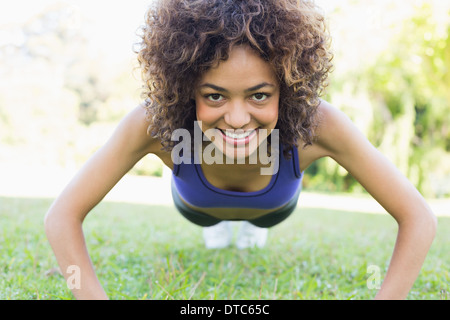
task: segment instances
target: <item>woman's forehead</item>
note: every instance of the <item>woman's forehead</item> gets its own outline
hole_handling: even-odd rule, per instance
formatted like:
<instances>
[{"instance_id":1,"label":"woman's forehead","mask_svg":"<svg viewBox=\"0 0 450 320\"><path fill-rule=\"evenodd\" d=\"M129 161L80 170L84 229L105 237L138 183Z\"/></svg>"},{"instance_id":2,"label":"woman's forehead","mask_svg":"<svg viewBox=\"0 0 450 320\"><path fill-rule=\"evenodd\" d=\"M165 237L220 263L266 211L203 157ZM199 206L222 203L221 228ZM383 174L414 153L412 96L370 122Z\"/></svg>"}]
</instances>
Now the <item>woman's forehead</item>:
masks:
<instances>
[{"instance_id":1,"label":"woman's forehead","mask_svg":"<svg viewBox=\"0 0 450 320\"><path fill-rule=\"evenodd\" d=\"M231 49L228 59L220 62L217 66L212 67L202 74L199 80L198 85L209 83L219 86L227 84L230 85L247 84L249 88L264 82L271 84L277 84L277 78L271 64L270 64L259 56L254 50L247 46L236 46Z\"/></svg>"}]
</instances>

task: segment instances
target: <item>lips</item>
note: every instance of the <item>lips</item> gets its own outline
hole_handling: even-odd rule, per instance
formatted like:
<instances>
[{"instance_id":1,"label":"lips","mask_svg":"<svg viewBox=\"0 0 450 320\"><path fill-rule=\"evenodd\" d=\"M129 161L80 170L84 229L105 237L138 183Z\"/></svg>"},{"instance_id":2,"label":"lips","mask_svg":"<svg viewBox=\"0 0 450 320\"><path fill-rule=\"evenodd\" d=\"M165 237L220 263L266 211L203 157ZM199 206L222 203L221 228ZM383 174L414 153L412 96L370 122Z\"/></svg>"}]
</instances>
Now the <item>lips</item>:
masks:
<instances>
[{"instance_id":1,"label":"lips","mask_svg":"<svg viewBox=\"0 0 450 320\"><path fill-rule=\"evenodd\" d=\"M229 129L225 130L219 129L225 142L236 146L244 145L248 144L251 139L256 135L257 131L257 129L249 130L246 131L242 130L231 130Z\"/></svg>"}]
</instances>

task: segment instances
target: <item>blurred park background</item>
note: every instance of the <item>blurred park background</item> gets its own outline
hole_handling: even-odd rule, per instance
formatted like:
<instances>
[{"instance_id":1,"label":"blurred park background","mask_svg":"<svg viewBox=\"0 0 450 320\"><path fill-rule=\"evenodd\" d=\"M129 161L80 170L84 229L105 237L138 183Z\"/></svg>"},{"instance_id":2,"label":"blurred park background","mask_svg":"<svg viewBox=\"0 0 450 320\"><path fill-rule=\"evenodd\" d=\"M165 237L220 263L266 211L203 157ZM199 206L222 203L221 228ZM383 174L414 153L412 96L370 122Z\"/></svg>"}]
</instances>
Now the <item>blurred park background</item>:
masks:
<instances>
[{"instance_id":1,"label":"blurred park background","mask_svg":"<svg viewBox=\"0 0 450 320\"><path fill-rule=\"evenodd\" d=\"M141 79L134 50L139 40L139 30L151 0L115 1L94 0L64 1L41 0L35 1L18 0L0 3L0 185L4 191L14 187L24 188L33 183L33 173L41 173L39 184L43 188L52 181L43 174L62 175L62 172L74 172L106 141L121 118L141 101ZM317 0L326 15L333 40L334 69L324 98L347 113L375 146L394 162L397 166L428 199L450 197L450 0L404 0L398 1L376 0ZM364 192L358 183L344 170L330 160L322 159L309 168L304 180L305 189L324 192ZM146 157L129 173L134 176L163 177L163 166L155 157Z\"/></svg>"}]
</instances>

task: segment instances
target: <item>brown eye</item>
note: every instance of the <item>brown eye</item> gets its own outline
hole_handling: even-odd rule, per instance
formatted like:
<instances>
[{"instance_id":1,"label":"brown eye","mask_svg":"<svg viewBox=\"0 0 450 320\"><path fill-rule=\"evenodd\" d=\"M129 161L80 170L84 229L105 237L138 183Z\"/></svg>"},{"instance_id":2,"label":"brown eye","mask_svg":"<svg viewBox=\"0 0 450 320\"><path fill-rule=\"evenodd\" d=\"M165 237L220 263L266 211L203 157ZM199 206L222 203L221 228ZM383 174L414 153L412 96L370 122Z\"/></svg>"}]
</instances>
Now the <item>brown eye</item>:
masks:
<instances>
[{"instance_id":1,"label":"brown eye","mask_svg":"<svg viewBox=\"0 0 450 320\"><path fill-rule=\"evenodd\" d=\"M257 102L261 102L265 100L269 97L267 94L261 93L257 93L252 96L252 99Z\"/></svg>"},{"instance_id":2,"label":"brown eye","mask_svg":"<svg viewBox=\"0 0 450 320\"><path fill-rule=\"evenodd\" d=\"M213 102L218 102L222 101L223 98L222 95L218 94L210 94L206 96L208 100L212 101Z\"/></svg>"}]
</instances>

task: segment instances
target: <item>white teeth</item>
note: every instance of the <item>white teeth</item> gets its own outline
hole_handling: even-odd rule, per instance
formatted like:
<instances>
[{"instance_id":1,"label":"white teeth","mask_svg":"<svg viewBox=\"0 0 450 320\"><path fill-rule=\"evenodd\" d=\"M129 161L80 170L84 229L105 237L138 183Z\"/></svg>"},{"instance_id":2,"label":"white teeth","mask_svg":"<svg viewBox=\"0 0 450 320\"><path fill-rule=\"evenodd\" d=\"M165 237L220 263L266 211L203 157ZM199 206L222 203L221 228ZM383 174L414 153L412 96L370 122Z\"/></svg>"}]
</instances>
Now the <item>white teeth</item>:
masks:
<instances>
[{"instance_id":1,"label":"white teeth","mask_svg":"<svg viewBox=\"0 0 450 320\"><path fill-rule=\"evenodd\" d=\"M231 138L234 139L243 139L249 136L254 130L250 130L242 133L238 133L234 132L231 130L222 130L222 131L226 136ZM240 130L237 132L241 131L243 130Z\"/></svg>"}]
</instances>

